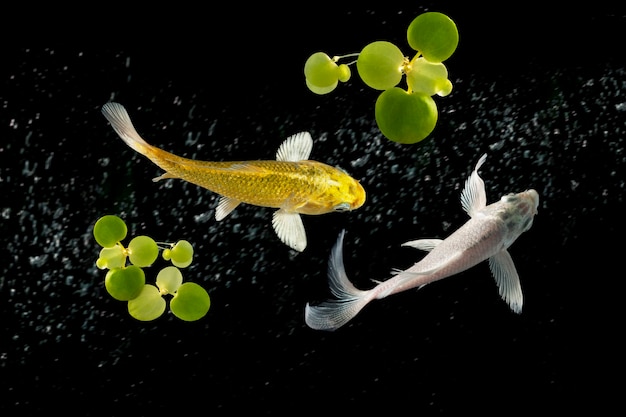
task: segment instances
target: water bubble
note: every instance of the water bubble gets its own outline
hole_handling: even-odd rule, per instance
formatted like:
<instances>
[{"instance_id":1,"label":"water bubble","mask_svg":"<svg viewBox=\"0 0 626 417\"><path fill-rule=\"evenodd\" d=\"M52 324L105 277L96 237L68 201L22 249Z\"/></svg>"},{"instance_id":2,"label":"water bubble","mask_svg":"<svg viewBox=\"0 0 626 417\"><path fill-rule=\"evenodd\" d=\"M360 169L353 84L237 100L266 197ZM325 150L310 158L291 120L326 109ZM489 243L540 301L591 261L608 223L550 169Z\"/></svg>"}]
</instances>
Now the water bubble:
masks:
<instances>
[{"instance_id":1,"label":"water bubble","mask_svg":"<svg viewBox=\"0 0 626 417\"><path fill-rule=\"evenodd\" d=\"M22 174L28 177L32 176L37 168L38 164L37 162L34 163L32 169L31 169L30 165L30 161L25 161L24 167L22 171Z\"/></svg>"},{"instance_id":2,"label":"water bubble","mask_svg":"<svg viewBox=\"0 0 626 417\"><path fill-rule=\"evenodd\" d=\"M42 267L46 263L48 259L48 255L47 254L43 254L43 255L30 256L29 259L31 266L38 267Z\"/></svg>"},{"instance_id":3,"label":"water bubble","mask_svg":"<svg viewBox=\"0 0 626 417\"><path fill-rule=\"evenodd\" d=\"M54 152L51 152L49 156L47 158L45 162L44 167L47 171L50 167L52 159L54 156Z\"/></svg>"},{"instance_id":4,"label":"water bubble","mask_svg":"<svg viewBox=\"0 0 626 417\"><path fill-rule=\"evenodd\" d=\"M208 211L194 216L194 221L197 223L205 223L211 220L212 216L211 215L212 211Z\"/></svg>"}]
</instances>

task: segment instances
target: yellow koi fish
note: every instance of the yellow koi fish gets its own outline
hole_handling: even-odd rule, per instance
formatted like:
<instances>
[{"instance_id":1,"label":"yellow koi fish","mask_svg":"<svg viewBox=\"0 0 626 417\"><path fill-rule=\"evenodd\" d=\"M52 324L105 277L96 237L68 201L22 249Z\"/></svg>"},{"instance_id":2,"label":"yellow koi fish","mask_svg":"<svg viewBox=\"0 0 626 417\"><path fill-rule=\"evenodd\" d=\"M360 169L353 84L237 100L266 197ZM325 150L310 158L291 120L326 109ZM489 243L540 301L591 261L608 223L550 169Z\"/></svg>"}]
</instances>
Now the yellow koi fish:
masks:
<instances>
[{"instance_id":1,"label":"yellow koi fish","mask_svg":"<svg viewBox=\"0 0 626 417\"><path fill-rule=\"evenodd\" d=\"M331 291L337 298L314 306L307 304L305 308L305 320L308 326L315 329L332 331L344 325L371 301L414 288L419 288L429 283L455 275L487 260L499 290L499 294L515 313L521 313L523 298L519 277L511 257L507 249L521 234L530 229L538 210L539 196L536 190L531 189L515 194L504 195L498 202L486 205L486 193L483 181L477 173L486 159L486 155L482 155L465 185L461 197L462 207L470 217L466 223L445 239L421 239L407 242L403 245L429 251L423 259L404 271L397 271L393 277L368 290L357 289L349 280L345 271L342 252L343 231L340 235L330 257L328 272Z\"/></svg>"},{"instance_id":2,"label":"yellow koi fish","mask_svg":"<svg viewBox=\"0 0 626 417\"><path fill-rule=\"evenodd\" d=\"M152 181L170 178L178 178L208 189L221 195L215 214L216 221L222 220L241 203L279 209L273 213L272 224L279 238L288 246L298 251L303 251L308 243L300 214L317 215L332 212L342 212L357 209L363 205L366 197L364 189L359 182L341 170L316 161L308 160L313 144L311 136L308 132L298 133L285 140L277 151L276 160L225 162L198 161L180 157L148 144L136 131L125 108L118 103L110 102L102 106L102 113L122 140L133 149L148 158L166 172Z\"/></svg>"}]
</instances>

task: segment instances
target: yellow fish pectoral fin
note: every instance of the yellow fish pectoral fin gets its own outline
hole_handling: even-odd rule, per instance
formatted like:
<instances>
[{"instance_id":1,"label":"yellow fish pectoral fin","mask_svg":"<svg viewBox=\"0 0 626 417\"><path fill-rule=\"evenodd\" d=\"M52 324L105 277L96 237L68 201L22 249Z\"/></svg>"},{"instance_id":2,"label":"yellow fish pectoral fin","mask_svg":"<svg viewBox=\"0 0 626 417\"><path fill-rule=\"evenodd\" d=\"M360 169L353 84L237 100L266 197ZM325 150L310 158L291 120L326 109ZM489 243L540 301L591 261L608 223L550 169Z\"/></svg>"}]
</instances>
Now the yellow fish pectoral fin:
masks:
<instances>
[{"instance_id":1,"label":"yellow fish pectoral fin","mask_svg":"<svg viewBox=\"0 0 626 417\"><path fill-rule=\"evenodd\" d=\"M168 172L166 172L160 176L156 177L152 179L153 182L157 182L164 179L177 179L181 177L179 177Z\"/></svg>"},{"instance_id":2,"label":"yellow fish pectoral fin","mask_svg":"<svg viewBox=\"0 0 626 417\"><path fill-rule=\"evenodd\" d=\"M289 213L294 212L299 212L297 211L309 202L303 198L296 198L293 192L289 197L284 200L279 209Z\"/></svg>"},{"instance_id":3,"label":"yellow fish pectoral fin","mask_svg":"<svg viewBox=\"0 0 626 417\"><path fill-rule=\"evenodd\" d=\"M295 250L301 252L307 247L307 241L306 234L301 217L298 213L290 212L280 208L278 211L274 212L272 220L273 227L281 241Z\"/></svg>"},{"instance_id":4,"label":"yellow fish pectoral fin","mask_svg":"<svg viewBox=\"0 0 626 417\"><path fill-rule=\"evenodd\" d=\"M226 217L242 202L228 197L221 196L220 200L216 209L215 214L216 221L220 221Z\"/></svg>"}]
</instances>

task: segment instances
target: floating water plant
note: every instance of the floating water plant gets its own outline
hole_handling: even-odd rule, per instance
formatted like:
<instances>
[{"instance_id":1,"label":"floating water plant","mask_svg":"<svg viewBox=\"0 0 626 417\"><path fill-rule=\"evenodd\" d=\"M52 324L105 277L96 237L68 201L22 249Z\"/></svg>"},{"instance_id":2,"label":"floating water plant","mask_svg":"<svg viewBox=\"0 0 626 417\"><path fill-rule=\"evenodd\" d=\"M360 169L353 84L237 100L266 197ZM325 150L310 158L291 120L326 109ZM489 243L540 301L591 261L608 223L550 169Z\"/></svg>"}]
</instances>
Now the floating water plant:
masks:
<instances>
[{"instance_id":1,"label":"floating water plant","mask_svg":"<svg viewBox=\"0 0 626 417\"><path fill-rule=\"evenodd\" d=\"M459 37L456 25L447 15L436 12L428 12L419 15L411 22L407 30L407 40L410 47L416 52L411 60L394 44L387 41L376 41L367 45L358 53L331 57L323 52L316 52L309 57L304 66L305 83L311 91L317 94L326 94L334 91L339 82L347 82L351 76L349 65L356 63L356 69L363 82L371 88L382 91L375 104L375 120L382 133L389 139L395 142L410 144L419 142L428 136L434 130L438 117L438 110L433 96L448 96L452 90L452 84L448 77L448 71L443 62L453 54L458 45ZM407 89L398 86L405 76ZM339 63L340 59L354 59L349 63Z\"/></svg>"},{"instance_id":2,"label":"floating water plant","mask_svg":"<svg viewBox=\"0 0 626 417\"><path fill-rule=\"evenodd\" d=\"M121 242L127 237L127 227L122 219L114 215L105 215L97 220L93 229L94 239L102 247L95 265L100 269L108 269L105 279L105 288L114 299L127 302L129 314L137 320L146 321L154 320L162 315L167 307L166 295L170 299L169 303L172 314L185 321L195 321L205 316L210 308L210 297L204 288L194 282L183 282L183 276L180 268L187 268L192 262L194 253L192 244L184 239L172 244L159 244L150 237L144 235L133 237L126 248ZM161 256L166 261L170 261L173 265L162 268L158 273L154 284L146 284L144 268L152 267L162 249Z\"/></svg>"}]
</instances>

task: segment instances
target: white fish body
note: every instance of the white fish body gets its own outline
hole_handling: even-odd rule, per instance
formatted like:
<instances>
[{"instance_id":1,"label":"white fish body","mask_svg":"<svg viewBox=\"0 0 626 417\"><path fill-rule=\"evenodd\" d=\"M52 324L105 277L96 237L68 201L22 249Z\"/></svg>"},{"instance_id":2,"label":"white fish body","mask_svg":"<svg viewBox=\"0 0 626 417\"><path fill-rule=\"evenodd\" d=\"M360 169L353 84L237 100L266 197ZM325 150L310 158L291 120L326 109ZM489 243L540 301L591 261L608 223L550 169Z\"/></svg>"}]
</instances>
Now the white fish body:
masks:
<instances>
[{"instance_id":1,"label":"white fish body","mask_svg":"<svg viewBox=\"0 0 626 417\"><path fill-rule=\"evenodd\" d=\"M462 272L485 260L489 260L489 265L502 297L514 312L521 313L523 298L518 274L507 249L520 235L531 227L539 204L539 194L532 189L520 193L503 196L499 201L487 206L484 183L477 173L487 157L483 154L465 185L461 198L462 206L471 218L446 239L424 239L407 242L403 245L418 248L429 252L422 260L406 270L396 272L394 276L369 290L358 290L347 278L343 262L342 248L344 232L341 233L331 253L328 270L331 291L336 298L315 306L307 304L305 310L305 321L310 328L322 330L335 330L349 321L370 301L424 285Z\"/></svg>"}]
</instances>

